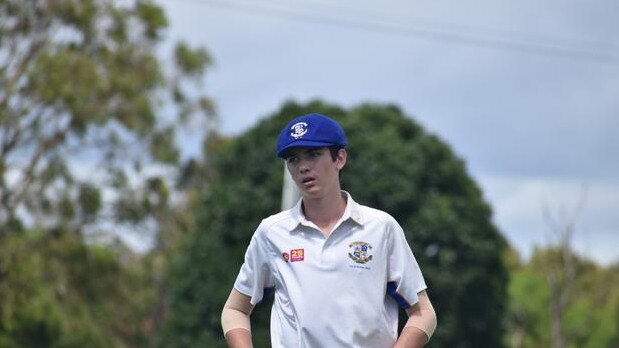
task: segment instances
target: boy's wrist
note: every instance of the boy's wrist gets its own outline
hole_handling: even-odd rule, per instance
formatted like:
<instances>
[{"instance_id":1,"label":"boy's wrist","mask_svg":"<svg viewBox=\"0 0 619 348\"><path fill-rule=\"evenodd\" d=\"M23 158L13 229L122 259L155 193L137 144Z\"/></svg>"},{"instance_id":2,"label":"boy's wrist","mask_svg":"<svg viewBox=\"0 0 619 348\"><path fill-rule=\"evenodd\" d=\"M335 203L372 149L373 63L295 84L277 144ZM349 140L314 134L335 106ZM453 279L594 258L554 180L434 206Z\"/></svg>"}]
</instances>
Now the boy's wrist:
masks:
<instances>
[{"instance_id":1,"label":"boy's wrist","mask_svg":"<svg viewBox=\"0 0 619 348\"><path fill-rule=\"evenodd\" d=\"M244 328L236 328L232 329L225 334L226 341L228 345L228 347L233 348L251 348L253 347L251 339L251 335L250 331Z\"/></svg>"}]
</instances>

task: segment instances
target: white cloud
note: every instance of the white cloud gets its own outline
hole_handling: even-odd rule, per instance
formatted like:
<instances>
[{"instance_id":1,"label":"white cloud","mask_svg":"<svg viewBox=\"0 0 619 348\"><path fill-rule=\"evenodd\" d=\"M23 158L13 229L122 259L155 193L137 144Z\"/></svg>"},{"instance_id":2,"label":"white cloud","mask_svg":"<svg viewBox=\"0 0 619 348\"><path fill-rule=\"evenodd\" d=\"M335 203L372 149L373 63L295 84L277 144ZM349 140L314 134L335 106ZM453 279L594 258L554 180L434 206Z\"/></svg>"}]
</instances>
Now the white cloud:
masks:
<instances>
[{"instance_id":1,"label":"white cloud","mask_svg":"<svg viewBox=\"0 0 619 348\"><path fill-rule=\"evenodd\" d=\"M551 178L488 176L479 175L478 179L484 189L486 197L493 207L495 222L508 239L525 257L529 256L535 246L545 246L556 241L552 226L548 221L544 211L548 212L553 221L561 225L573 221L575 228L573 242L574 249L599 263L608 264L619 261L619 224L619 217L616 213L616 209L619 205L619 182L599 181L587 183L571 179Z\"/></svg>"}]
</instances>

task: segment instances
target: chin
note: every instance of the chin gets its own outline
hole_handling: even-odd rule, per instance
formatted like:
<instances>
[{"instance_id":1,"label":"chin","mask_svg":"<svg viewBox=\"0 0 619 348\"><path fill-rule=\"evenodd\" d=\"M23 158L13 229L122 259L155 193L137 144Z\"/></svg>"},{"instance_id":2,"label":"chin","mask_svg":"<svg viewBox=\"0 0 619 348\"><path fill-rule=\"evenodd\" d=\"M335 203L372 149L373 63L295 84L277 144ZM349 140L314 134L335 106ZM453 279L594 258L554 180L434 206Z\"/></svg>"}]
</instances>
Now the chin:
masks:
<instances>
[{"instance_id":1,"label":"chin","mask_svg":"<svg viewBox=\"0 0 619 348\"><path fill-rule=\"evenodd\" d=\"M318 188L312 187L312 188L301 190L302 194L307 197L312 198L314 198L320 196L320 191Z\"/></svg>"}]
</instances>

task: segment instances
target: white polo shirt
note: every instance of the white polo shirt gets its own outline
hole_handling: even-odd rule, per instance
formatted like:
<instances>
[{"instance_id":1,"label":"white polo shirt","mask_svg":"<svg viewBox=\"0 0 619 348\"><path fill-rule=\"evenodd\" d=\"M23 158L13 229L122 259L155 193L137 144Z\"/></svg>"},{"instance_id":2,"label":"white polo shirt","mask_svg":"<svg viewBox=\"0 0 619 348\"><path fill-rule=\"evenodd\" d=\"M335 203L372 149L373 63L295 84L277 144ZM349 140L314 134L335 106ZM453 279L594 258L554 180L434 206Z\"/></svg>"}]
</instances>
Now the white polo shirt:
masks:
<instances>
[{"instance_id":1,"label":"white polo shirt","mask_svg":"<svg viewBox=\"0 0 619 348\"><path fill-rule=\"evenodd\" d=\"M251 304L261 301L265 289L274 288L275 292L271 318L271 335L272 347L310 347L315 348L360 347L384 348L392 346L397 338L398 304L406 309L418 301L417 293L427 288L417 262L406 240L402 229L393 217L384 212L358 204L347 194L347 204L344 214L329 237L325 238L316 225L305 219L301 207L301 200L291 209L264 219L255 232L246 253L244 262L234 286L238 291L251 297Z\"/></svg>"}]
</instances>

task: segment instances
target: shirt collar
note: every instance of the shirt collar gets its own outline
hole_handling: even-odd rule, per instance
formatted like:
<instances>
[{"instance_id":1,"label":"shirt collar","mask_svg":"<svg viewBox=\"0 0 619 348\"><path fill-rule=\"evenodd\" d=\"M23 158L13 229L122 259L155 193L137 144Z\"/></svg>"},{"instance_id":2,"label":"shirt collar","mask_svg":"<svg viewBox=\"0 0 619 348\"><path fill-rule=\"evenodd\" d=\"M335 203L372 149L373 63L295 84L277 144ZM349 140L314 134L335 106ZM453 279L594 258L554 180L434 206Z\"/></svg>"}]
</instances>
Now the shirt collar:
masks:
<instances>
[{"instance_id":1,"label":"shirt collar","mask_svg":"<svg viewBox=\"0 0 619 348\"><path fill-rule=\"evenodd\" d=\"M349 219L355 222L360 225L363 225L363 215L359 204L353 200L350 194L346 191L340 191L347 196L347 204L344 212L340 220L343 222ZM300 225L309 225L310 222L306 219L303 213L302 208L302 198L300 198L294 207L290 209L291 215L291 222L289 228L291 232Z\"/></svg>"}]
</instances>

